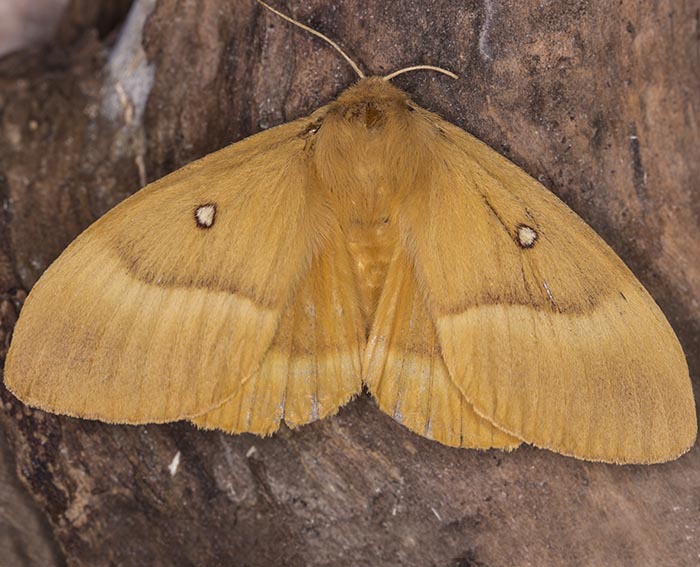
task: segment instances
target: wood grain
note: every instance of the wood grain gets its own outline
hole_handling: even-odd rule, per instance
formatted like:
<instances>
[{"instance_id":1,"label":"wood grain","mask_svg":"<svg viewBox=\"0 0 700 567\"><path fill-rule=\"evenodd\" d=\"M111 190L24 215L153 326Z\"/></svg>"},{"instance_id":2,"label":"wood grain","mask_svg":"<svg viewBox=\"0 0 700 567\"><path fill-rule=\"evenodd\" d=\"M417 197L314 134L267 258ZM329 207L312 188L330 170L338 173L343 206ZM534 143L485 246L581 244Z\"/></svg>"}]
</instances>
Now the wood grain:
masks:
<instances>
[{"instance_id":1,"label":"wood grain","mask_svg":"<svg viewBox=\"0 0 700 567\"><path fill-rule=\"evenodd\" d=\"M187 424L141 427L111 426L29 411L3 391L2 427L15 453L18 474L47 517L70 565L436 565L695 565L700 551L700 453L697 448L677 462L653 467L622 467L585 463L526 447L509 454L449 449L409 433L363 396L336 417L267 439L199 431ZM699 0L545 3L538 0L452 3L446 0L337 2L287 0L274 5L338 40L367 71L380 73L418 62L440 65L458 71L460 81L416 72L395 81L424 106L476 135L552 189L612 245L658 301L680 337L695 381L700 373L700 208L697 197L700 174L697 94L700 90ZM331 50L243 0L140 1L122 28L98 27L96 20L74 18L51 50L19 54L0 60L0 194L0 282L3 291L2 342L6 346L18 303L40 274L79 231L140 186L236 139L306 114L329 100L354 80L351 69ZM174 477L168 468L179 451L182 460ZM142 26L136 8L153 11Z\"/></svg>"}]
</instances>

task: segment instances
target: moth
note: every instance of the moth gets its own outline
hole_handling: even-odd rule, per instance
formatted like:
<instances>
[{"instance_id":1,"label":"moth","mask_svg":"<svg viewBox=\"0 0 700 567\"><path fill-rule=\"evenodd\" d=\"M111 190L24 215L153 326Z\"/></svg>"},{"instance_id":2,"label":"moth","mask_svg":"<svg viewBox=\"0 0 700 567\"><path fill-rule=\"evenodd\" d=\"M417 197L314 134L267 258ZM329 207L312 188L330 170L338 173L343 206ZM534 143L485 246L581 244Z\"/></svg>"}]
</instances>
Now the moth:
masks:
<instances>
[{"instance_id":1,"label":"moth","mask_svg":"<svg viewBox=\"0 0 700 567\"><path fill-rule=\"evenodd\" d=\"M391 85L388 77L368 77L329 39L267 6L279 15L331 43L353 65L361 79L336 99L308 116L258 134L198 160L140 190L85 230L46 271L29 295L16 327L5 369L5 385L27 404L57 413L112 422L137 424L188 419L201 427L269 435L284 421L293 428L333 414L366 386L382 410L414 432L453 447L512 449L523 442L582 459L619 463L653 463L675 459L693 446L697 433L695 405L685 357L671 326L646 290L603 240L561 201L521 169L466 132L415 104L406 93Z\"/></svg>"}]
</instances>

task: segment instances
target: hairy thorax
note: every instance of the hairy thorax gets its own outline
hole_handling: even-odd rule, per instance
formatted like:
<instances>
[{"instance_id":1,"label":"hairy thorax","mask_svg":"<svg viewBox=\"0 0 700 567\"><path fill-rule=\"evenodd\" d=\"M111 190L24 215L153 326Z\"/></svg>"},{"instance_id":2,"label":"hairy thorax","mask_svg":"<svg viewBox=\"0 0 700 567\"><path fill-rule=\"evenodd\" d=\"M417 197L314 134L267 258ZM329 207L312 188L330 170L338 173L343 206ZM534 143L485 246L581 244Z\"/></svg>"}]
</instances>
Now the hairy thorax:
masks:
<instances>
[{"instance_id":1,"label":"hairy thorax","mask_svg":"<svg viewBox=\"0 0 700 567\"><path fill-rule=\"evenodd\" d=\"M346 235L350 252L353 259L359 286L361 306L368 332L371 325L385 281L389 263L393 255L397 242L396 228L392 212L397 193L386 173L373 157L372 150L373 143L367 145L368 152L361 156L357 156L359 162L353 169L356 173L351 194L351 204L348 215L341 219L341 225Z\"/></svg>"},{"instance_id":2,"label":"hairy thorax","mask_svg":"<svg viewBox=\"0 0 700 567\"><path fill-rule=\"evenodd\" d=\"M340 211L339 220L348 241L356 272L367 332L371 326L398 238L394 212L401 198L401 177L391 165L406 140L389 138L386 132L394 132L396 123L407 111L408 100L404 94L383 82L368 81L360 84L335 103L324 118L314 150L319 173L333 200L337 203L335 210ZM333 137L326 137L323 132L326 126L335 133ZM331 169L325 166L330 163L335 164Z\"/></svg>"}]
</instances>

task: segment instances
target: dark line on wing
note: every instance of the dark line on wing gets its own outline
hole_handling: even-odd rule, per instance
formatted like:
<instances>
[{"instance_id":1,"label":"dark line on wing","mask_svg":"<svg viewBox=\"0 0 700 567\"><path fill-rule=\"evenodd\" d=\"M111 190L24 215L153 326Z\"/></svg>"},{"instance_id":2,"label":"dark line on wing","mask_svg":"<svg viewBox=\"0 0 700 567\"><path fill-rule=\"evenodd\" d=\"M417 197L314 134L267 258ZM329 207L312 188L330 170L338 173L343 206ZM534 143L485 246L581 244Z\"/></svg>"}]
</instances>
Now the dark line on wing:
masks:
<instances>
[{"instance_id":1,"label":"dark line on wing","mask_svg":"<svg viewBox=\"0 0 700 567\"><path fill-rule=\"evenodd\" d=\"M499 222L506 232L510 238L513 238L509 228L485 195L481 194L482 199L488 208L495 217Z\"/></svg>"}]
</instances>

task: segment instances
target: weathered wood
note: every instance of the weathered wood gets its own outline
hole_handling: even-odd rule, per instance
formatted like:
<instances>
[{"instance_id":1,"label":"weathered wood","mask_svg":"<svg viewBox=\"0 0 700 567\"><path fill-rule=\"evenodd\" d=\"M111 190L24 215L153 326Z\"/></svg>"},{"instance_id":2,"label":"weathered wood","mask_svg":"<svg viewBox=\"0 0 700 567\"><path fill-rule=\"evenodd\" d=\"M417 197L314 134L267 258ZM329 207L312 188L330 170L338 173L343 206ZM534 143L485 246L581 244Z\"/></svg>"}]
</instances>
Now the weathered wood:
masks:
<instances>
[{"instance_id":1,"label":"weathered wood","mask_svg":"<svg viewBox=\"0 0 700 567\"><path fill-rule=\"evenodd\" d=\"M3 428L15 452L18 473L45 512L71 565L671 565L697 565L700 555L700 452L696 449L675 463L650 467L593 465L527 447L510 454L450 449L415 436L379 412L372 401L362 396L331 419L266 439L199 431L186 424L140 427L113 426L32 412L3 390ZM538 0L453 2L291 0L274 4L339 41L369 72L384 73L415 62L441 65L460 73L459 81L427 73L409 74L395 81L421 104L480 137L557 192L617 250L659 302L680 336L695 380L700 373L700 177L698 113L700 85L699 0L542 2ZM261 10L250 0L138 0L119 35L87 33L79 20L50 54L19 54L0 61L0 188L4 204L0 225L1 334L5 347L21 299L47 265L83 227L143 184L217 148L266 127L309 113L354 81L351 69L327 46ZM174 476L168 468L177 453L182 460Z\"/></svg>"},{"instance_id":2,"label":"weathered wood","mask_svg":"<svg viewBox=\"0 0 700 567\"><path fill-rule=\"evenodd\" d=\"M9 448L5 436L0 436L0 564L4 567L57 567L63 564L60 558L60 554L45 517L43 515L32 498L21 484L15 472L15 460Z\"/></svg>"},{"instance_id":3,"label":"weathered wood","mask_svg":"<svg viewBox=\"0 0 700 567\"><path fill-rule=\"evenodd\" d=\"M12 52L43 44L52 39L59 19L66 7L68 0L34 0L30 2L6 0L0 4L0 57Z\"/></svg>"}]
</instances>

